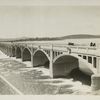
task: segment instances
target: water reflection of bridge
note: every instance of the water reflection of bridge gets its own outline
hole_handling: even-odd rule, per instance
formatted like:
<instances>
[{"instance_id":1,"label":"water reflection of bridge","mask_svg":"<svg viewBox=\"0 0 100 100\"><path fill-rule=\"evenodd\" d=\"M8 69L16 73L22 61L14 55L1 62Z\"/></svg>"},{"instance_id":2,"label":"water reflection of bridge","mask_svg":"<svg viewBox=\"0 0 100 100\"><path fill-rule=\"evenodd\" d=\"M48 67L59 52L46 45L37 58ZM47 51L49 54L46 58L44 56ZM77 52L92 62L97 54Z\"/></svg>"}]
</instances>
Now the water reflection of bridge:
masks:
<instances>
[{"instance_id":1,"label":"water reflection of bridge","mask_svg":"<svg viewBox=\"0 0 100 100\"><path fill-rule=\"evenodd\" d=\"M100 48L95 47L81 46L71 46L64 44L60 44L42 43L34 43L12 42L1 42L0 44L0 48L2 52L3 52L7 55L11 57L21 58L23 62L24 61L31 61L33 67L40 66L38 65L43 65L50 70L50 76L53 77L61 76L65 76L70 73L73 69L79 68L80 70L86 74L90 75L94 75L92 77L92 86L96 88L100 88L98 79L99 80L100 80L98 76L99 75L100 71L100 52L99 54ZM96 75L97 73L98 75Z\"/></svg>"}]
</instances>

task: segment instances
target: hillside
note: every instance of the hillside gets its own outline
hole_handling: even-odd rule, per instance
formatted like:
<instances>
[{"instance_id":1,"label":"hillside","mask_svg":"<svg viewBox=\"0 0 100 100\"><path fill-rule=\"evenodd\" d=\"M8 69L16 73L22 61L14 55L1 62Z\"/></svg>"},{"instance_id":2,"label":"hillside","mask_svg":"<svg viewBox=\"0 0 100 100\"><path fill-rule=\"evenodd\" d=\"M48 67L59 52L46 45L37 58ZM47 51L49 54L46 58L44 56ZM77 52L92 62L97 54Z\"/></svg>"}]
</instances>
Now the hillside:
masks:
<instances>
[{"instance_id":1,"label":"hillside","mask_svg":"<svg viewBox=\"0 0 100 100\"><path fill-rule=\"evenodd\" d=\"M38 38L40 37L35 38L31 38L25 37L17 38L5 39L7 38L3 39L0 39L1 42L6 41L47 41L58 40L71 39L80 39L93 38L100 38L100 35L94 35L82 34L79 34L75 35L69 35L61 37L56 37L50 38L52 37L48 37Z\"/></svg>"},{"instance_id":2,"label":"hillside","mask_svg":"<svg viewBox=\"0 0 100 100\"><path fill-rule=\"evenodd\" d=\"M82 34L79 34L75 35L71 35L60 37L63 39L77 39L82 38L80 39L85 38L100 38L100 35L94 35Z\"/></svg>"}]
</instances>

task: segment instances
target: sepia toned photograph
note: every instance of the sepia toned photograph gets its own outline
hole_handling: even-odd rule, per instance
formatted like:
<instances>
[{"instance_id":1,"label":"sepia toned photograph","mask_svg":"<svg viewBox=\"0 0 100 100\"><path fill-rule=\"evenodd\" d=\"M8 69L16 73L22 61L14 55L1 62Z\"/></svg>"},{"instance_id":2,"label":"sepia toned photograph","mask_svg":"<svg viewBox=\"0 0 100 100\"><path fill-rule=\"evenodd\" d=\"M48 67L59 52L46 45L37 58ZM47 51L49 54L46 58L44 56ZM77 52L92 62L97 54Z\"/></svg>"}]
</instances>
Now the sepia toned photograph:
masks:
<instances>
[{"instance_id":1,"label":"sepia toned photograph","mask_svg":"<svg viewBox=\"0 0 100 100\"><path fill-rule=\"evenodd\" d=\"M10 96L23 95L33 95L31 96L38 95L67 95L74 96L72 95L99 96L100 94L100 2L97 0L83 0L85 1L79 0L8 0L10 1L4 0L0 0L0 96L6 95Z\"/></svg>"}]
</instances>

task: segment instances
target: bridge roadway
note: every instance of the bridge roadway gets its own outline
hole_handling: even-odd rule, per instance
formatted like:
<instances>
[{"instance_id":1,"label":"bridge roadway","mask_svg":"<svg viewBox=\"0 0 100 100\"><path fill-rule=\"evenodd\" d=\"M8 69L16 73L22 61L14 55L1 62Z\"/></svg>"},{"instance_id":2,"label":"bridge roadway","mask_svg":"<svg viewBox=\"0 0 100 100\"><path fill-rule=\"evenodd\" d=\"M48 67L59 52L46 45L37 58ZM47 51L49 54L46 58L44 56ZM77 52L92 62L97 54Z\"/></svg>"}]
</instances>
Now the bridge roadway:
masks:
<instances>
[{"instance_id":1,"label":"bridge roadway","mask_svg":"<svg viewBox=\"0 0 100 100\"><path fill-rule=\"evenodd\" d=\"M98 76L100 72L100 48L98 47L80 46L73 46L65 44L59 43L49 43L35 42L31 43L25 42L1 42L0 45L0 50L6 54L7 55L11 57L21 58L23 62L24 61L31 61L33 67L36 67L42 65L49 69L50 71L50 75L53 79L53 77L65 76L69 74L72 70L78 68L83 72L86 74L91 75L93 75L92 80L92 87L96 89L99 87L100 89L99 82L96 81L99 80L99 76L97 79L96 75Z\"/></svg>"}]
</instances>

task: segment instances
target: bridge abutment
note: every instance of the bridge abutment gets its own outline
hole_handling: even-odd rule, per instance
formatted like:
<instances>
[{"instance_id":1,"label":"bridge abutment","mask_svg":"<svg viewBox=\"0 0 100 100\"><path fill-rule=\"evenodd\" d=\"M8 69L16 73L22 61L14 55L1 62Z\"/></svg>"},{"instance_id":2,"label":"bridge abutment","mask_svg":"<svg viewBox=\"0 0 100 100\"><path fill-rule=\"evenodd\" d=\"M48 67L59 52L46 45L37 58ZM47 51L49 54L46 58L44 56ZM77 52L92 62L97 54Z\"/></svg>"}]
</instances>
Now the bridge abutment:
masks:
<instances>
[{"instance_id":1,"label":"bridge abutment","mask_svg":"<svg viewBox=\"0 0 100 100\"><path fill-rule=\"evenodd\" d=\"M92 91L100 90L100 74L95 74L91 76L91 85Z\"/></svg>"},{"instance_id":2,"label":"bridge abutment","mask_svg":"<svg viewBox=\"0 0 100 100\"><path fill-rule=\"evenodd\" d=\"M91 87L93 91L100 90L100 57L97 57L96 68L97 66L97 73L91 76Z\"/></svg>"}]
</instances>

